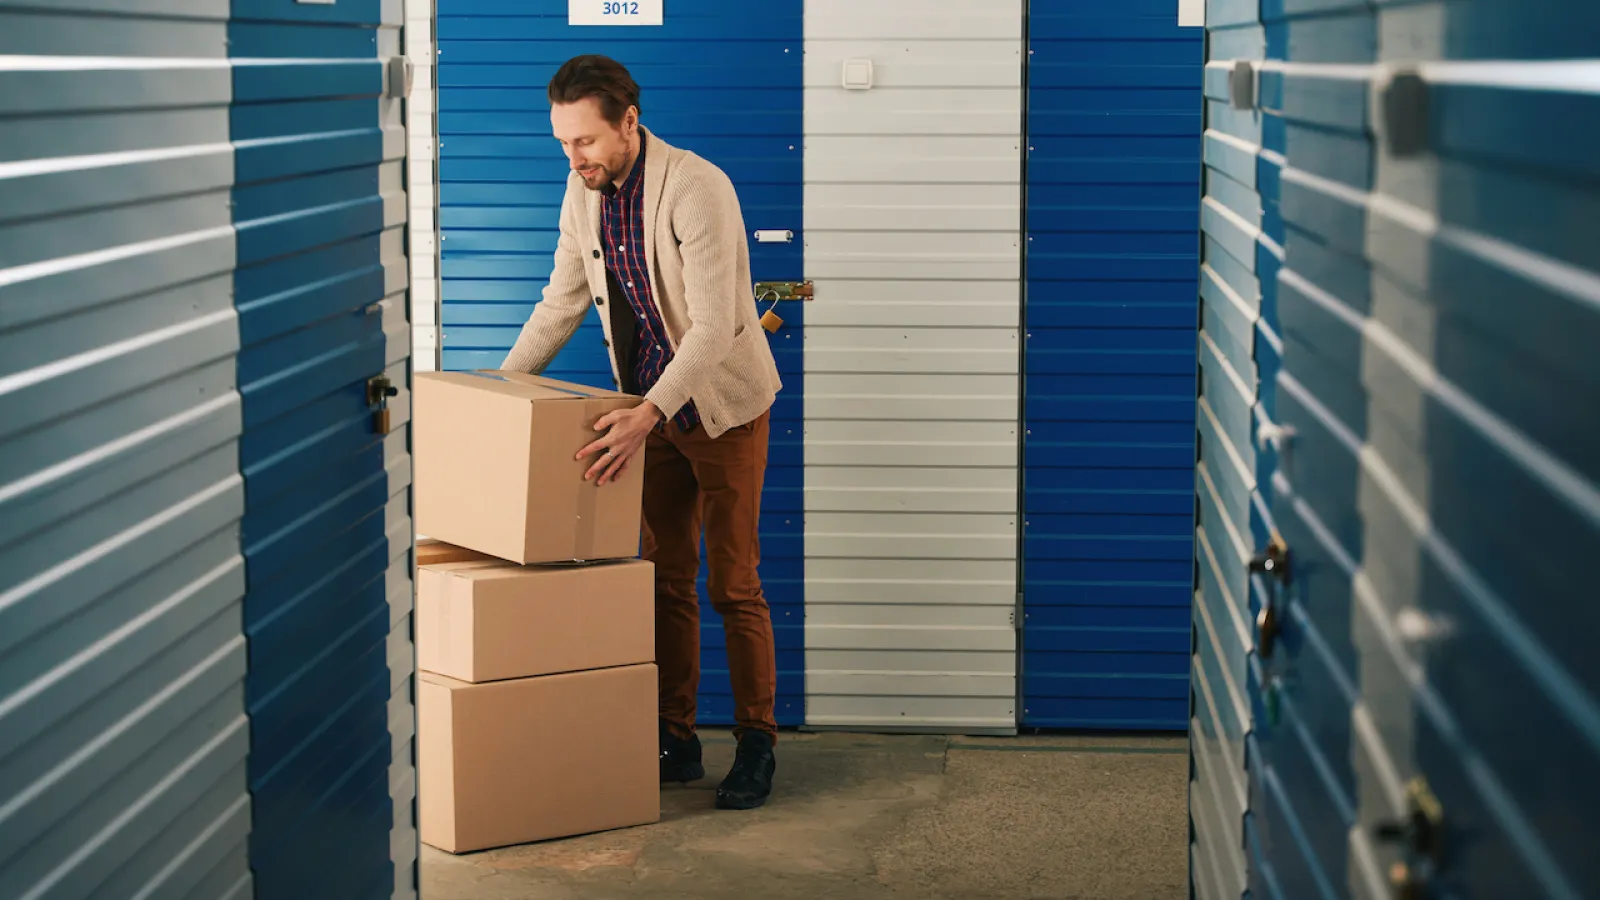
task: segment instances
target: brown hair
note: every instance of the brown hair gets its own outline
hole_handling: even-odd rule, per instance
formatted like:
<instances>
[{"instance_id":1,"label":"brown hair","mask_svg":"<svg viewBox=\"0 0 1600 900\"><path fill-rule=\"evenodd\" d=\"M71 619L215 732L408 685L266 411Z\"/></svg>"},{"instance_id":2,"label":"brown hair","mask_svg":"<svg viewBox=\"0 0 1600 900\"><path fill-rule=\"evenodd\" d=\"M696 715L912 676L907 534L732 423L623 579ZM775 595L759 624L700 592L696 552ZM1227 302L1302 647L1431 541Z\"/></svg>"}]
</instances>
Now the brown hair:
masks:
<instances>
[{"instance_id":1,"label":"brown hair","mask_svg":"<svg viewBox=\"0 0 1600 900\"><path fill-rule=\"evenodd\" d=\"M639 107L640 89L624 65L610 58L600 55L582 55L570 59L560 67L548 84L548 99L552 105L576 103L589 96L598 99L603 117L613 125L619 125L629 106Z\"/></svg>"}]
</instances>

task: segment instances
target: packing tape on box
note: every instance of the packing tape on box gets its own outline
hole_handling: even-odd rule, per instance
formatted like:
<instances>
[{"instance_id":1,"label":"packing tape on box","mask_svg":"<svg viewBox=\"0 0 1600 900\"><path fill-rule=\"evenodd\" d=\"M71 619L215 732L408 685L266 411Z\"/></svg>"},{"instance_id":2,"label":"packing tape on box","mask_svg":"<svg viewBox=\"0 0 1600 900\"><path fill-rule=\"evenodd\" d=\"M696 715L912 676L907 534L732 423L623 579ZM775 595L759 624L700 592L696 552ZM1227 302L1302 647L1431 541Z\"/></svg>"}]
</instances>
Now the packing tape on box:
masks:
<instances>
[{"instance_id":1,"label":"packing tape on box","mask_svg":"<svg viewBox=\"0 0 1600 900\"><path fill-rule=\"evenodd\" d=\"M549 390L584 398L591 398L601 396L591 391L585 391L562 387L546 383L538 386ZM465 374L487 379L496 380L506 383L513 384L520 383L492 371L476 370L468 370Z\"/></svg>"}]
</instances>

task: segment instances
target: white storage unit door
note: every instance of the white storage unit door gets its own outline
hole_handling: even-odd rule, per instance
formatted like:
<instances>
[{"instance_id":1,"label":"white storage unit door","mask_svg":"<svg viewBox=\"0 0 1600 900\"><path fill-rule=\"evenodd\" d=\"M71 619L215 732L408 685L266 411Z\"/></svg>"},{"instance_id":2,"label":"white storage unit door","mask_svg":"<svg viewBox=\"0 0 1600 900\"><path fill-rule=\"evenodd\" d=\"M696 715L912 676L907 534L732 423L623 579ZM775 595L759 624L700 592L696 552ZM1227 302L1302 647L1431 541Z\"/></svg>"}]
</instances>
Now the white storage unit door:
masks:
<instances>
[{"instance_id":1,"label":"white storage unit door","mask_svg":"<svg viewBox=\"0 0 1600 900\"><path fill-rule=\"evenodd\" d=\"M805 159L806 272L817 288L805 320L806 724L815 727L1005 732L1015 729L1018 398L1021 240L1020 235L1022 8L1020 0L931 0L909 9L900 0L812 0L806 4Z\"/></svg>"}]
</instances>

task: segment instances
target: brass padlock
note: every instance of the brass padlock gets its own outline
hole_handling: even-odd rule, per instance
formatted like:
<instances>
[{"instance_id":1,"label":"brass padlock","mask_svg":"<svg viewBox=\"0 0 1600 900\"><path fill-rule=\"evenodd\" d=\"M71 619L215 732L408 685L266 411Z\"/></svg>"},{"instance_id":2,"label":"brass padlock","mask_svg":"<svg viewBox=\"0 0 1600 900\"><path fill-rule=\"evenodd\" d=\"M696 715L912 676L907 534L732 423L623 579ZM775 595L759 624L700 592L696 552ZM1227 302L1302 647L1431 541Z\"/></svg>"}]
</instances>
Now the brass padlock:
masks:
<instances>
[{"instance_id":1,"label":"brass padlock","mask_svg":"<svg viewBox=\"0 0 1600 900\"><path fill-rule=\"evenodd\" d=\"M761 325L768 333L775 333L784 324L784 320L773 311L769 309L762 316L760 320Z\"/></svg>"},{"instance_id":2,"label":"brass padlock","mask_svg":"<svg viewBox=\"0 0 1600 900\"><path fill-rule=\"evenodd\" d=\"M1281 632L1281 626L1275 604L1270 601L1263 605L1257 616L1257 634L1256 639L1257 649L1262 659L1268 659L1272 657L1278 638Z\"/></svg>"},{"instance_id":3,"label":"brass padlock","mask_svg":"<svg viewBox=\"0 0 1600 900\"><path fill-rule=\"evenodd\" d=\"M373 411L373 425L375 432L381 435L387 435L391 428L390 412L387 406L388 398L398 396L399 390L386 375L378 375L367 382L367 404L379 407Z\"/></svg>"}]
</instances>

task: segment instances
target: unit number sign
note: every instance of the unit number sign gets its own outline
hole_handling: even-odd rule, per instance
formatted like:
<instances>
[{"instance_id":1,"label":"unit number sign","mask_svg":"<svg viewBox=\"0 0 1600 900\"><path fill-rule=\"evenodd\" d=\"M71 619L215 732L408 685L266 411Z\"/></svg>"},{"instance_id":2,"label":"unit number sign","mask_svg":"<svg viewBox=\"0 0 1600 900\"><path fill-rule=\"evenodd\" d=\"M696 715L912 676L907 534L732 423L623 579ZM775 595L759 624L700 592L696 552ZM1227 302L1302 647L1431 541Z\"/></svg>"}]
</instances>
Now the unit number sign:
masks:
<instances>
[{"instance_id":1,"label":"unit number sign","mask_svg":"<svg viewBox=\"0 0 1600 900\"><path fill-rule=\"evenodd\" d=\"M663 24L663 0L568 0L569 12L569 25L596 26L658 26Z\"/></svg>"}]
</instances>

